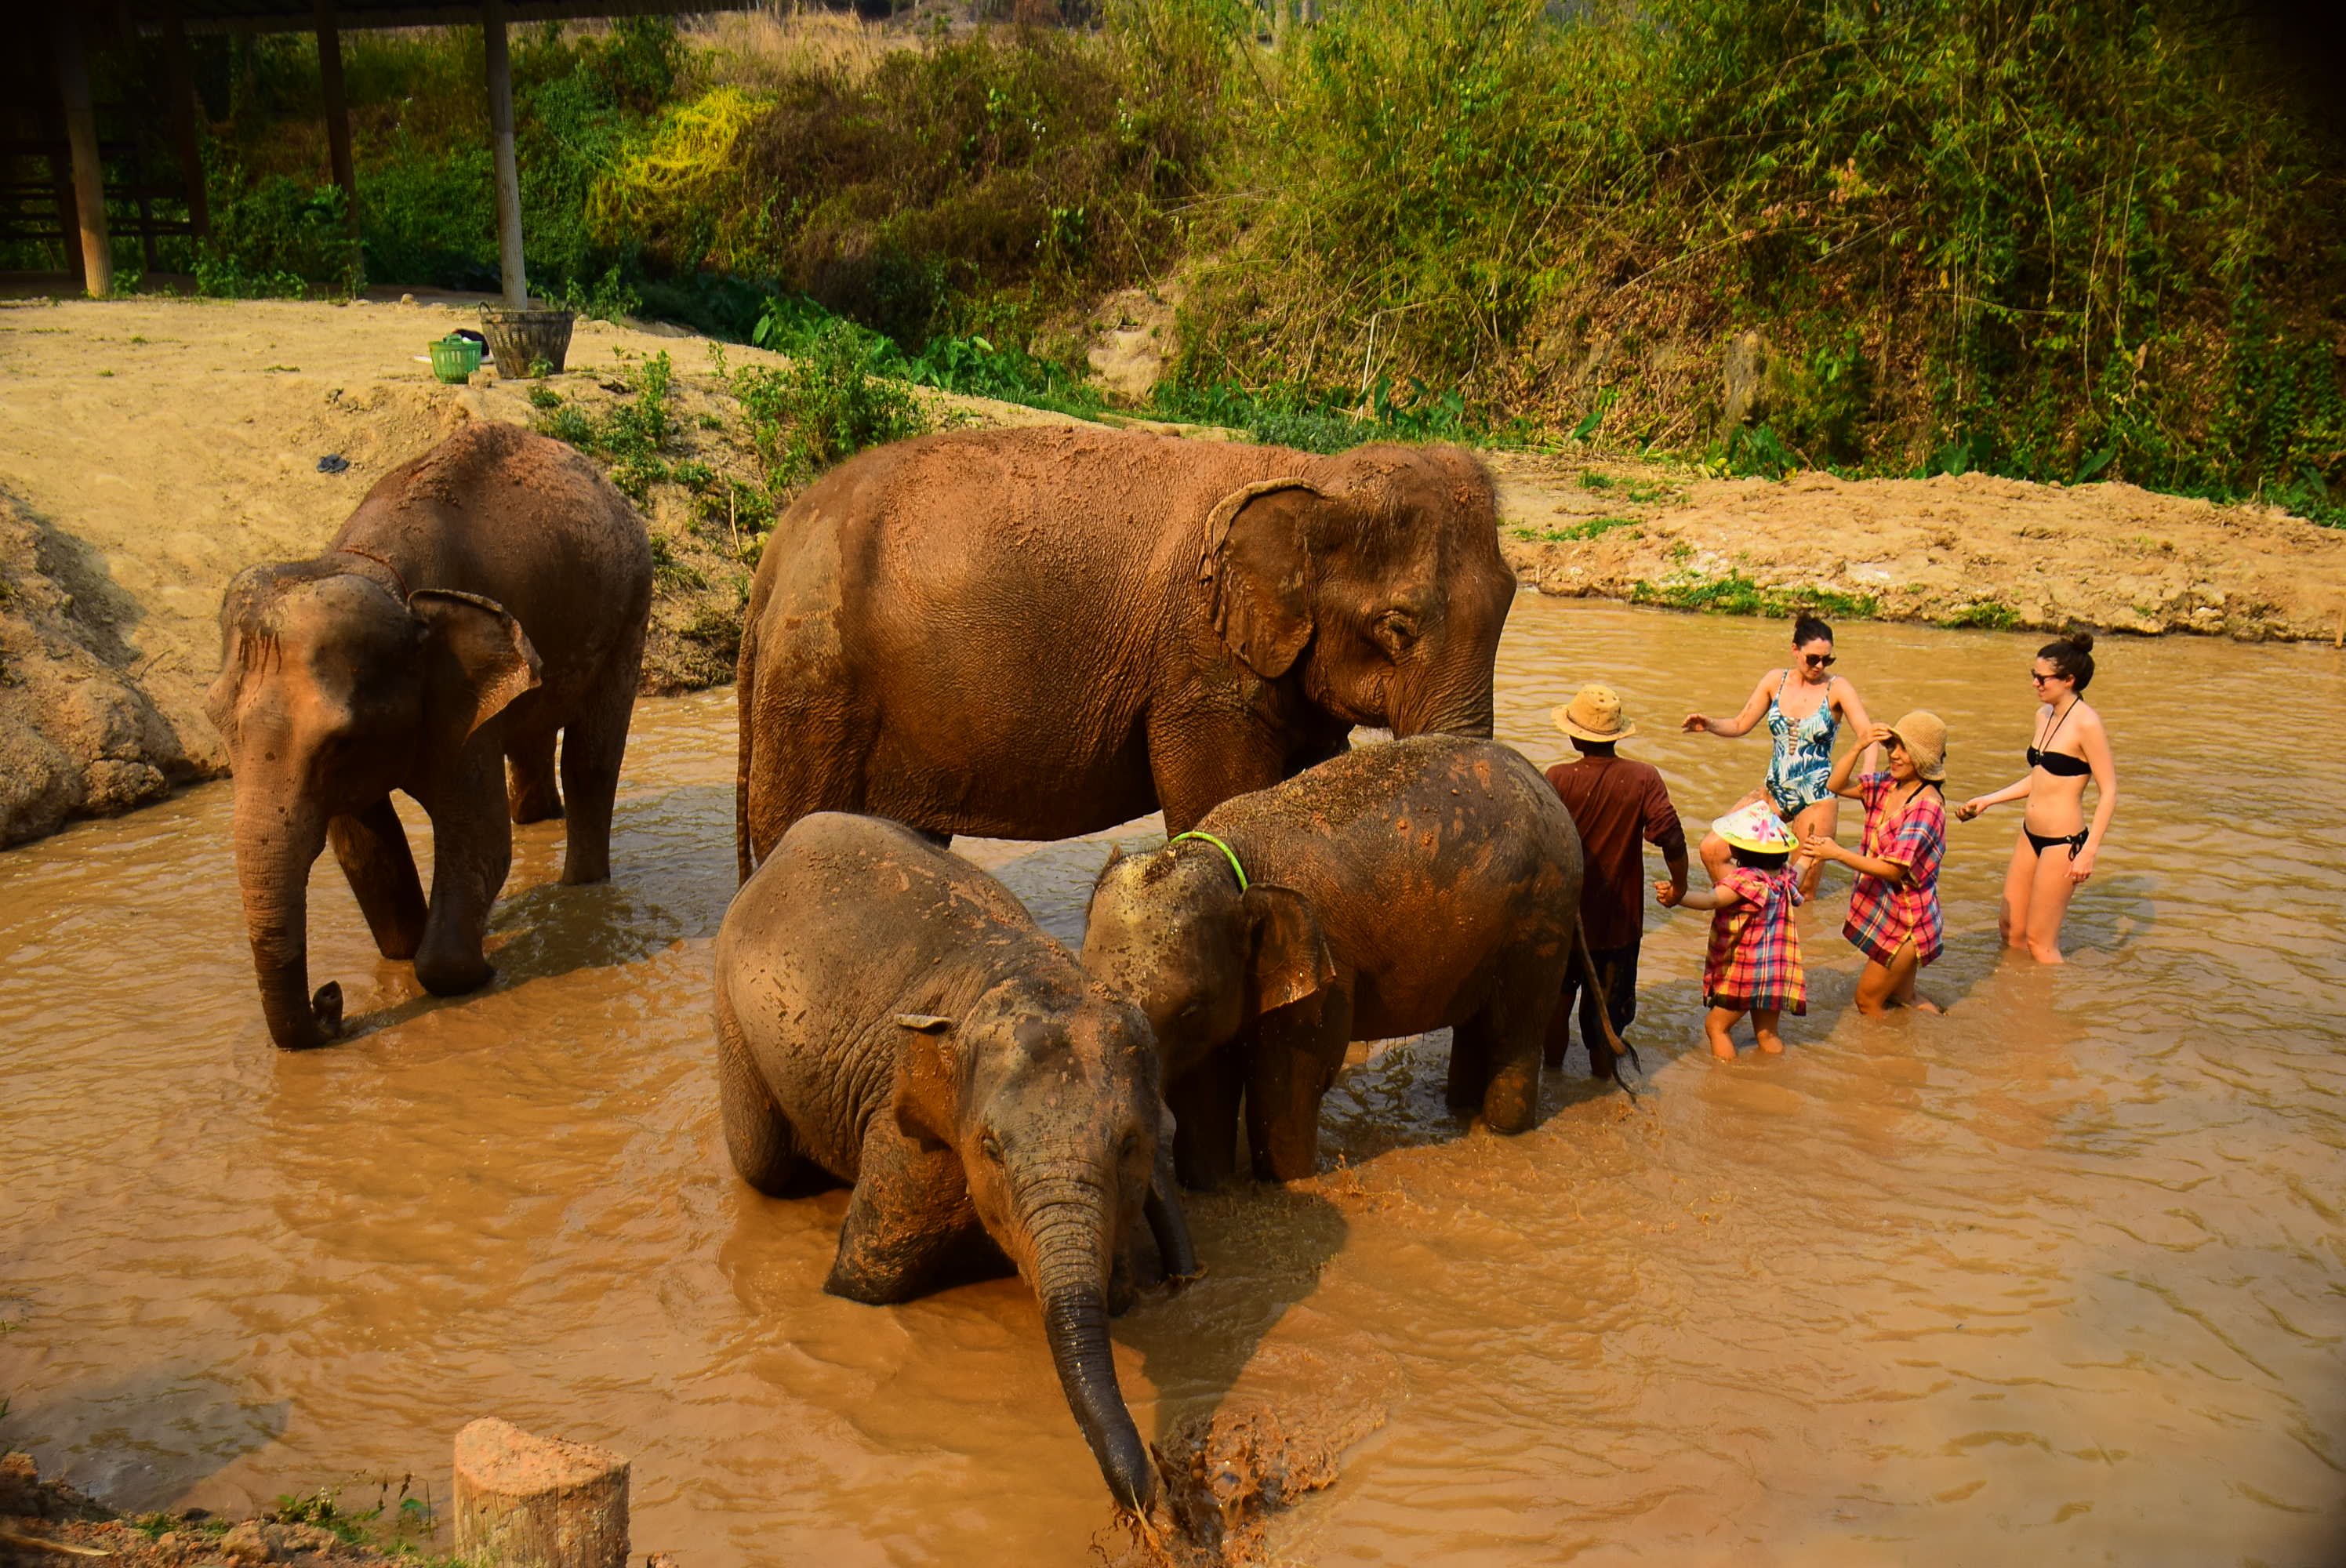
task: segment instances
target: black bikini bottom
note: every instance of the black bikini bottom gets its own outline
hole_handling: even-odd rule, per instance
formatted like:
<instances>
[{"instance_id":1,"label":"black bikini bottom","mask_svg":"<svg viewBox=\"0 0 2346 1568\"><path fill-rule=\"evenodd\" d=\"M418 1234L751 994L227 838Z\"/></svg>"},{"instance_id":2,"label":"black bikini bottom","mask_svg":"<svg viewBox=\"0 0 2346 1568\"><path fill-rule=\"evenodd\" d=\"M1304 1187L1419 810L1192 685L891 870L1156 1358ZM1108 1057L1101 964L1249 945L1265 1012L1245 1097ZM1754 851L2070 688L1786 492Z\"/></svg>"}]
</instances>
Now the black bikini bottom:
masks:
<instances>
[{"instance_id":1,"label":"black bikini bottom","mask_svg":"<svg viewBox=\"0 0 2346 1568\"><path fill-rule=\"evenodd\" d=\"M2024 829L2024 833L2039 859L2045 850L2055 846L2066 844L2070 847L2072 860L2083 849L2088 837L2088 830L2081 830L2072 835L2059 836L2045 836Z\"/></svg>"}]
</instances>

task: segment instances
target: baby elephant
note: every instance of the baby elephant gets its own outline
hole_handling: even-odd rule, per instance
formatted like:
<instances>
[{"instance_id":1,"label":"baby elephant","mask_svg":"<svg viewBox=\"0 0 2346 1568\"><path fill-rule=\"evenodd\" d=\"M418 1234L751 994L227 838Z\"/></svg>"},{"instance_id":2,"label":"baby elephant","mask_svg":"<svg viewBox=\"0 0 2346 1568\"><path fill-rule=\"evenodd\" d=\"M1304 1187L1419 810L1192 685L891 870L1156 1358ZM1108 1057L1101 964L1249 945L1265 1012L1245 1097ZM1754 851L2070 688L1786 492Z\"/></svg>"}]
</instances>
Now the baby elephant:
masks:
<instances>
[{"instance_id":1,"label":"baby elephant","mask_svg":"<svg viewBox=\"0 0 2346 1568\"><path fill-rule=\"evenodd\" d=\"M511 825L567 815L566 883L607 877L611 812L639 673L651 589L651 551L642 518L584 456L562 443L505 424L476 424L383 476L317 558L248 567L229 586L221 611L222 667L208 696L208 713L226 742L235 783L235 853L265 1020L279 1047L317 1046L339 1030L342 997L335 983L308 992L306 884L311 864L330 840L383 957L413 960L418 981L436 995L463 993L491 977L482 943L488 913L511 866ZM391 795L404 791L432 818L436 840L429 904Z\"/></svg>"},{"instance_id":2,"label":"baby elephant","mask_svg":"<svg viewBox=\"0 0 2346 1568\"><path fill-rule=\"evenodd\" d=\"M1234 1171L1240 1097L1256 1176L1282 1182L1310 1176L1317 1165L1319 1105L1351 1043L1454 1027L1449 1104L1504 1133L1525 1131L1535 1115L1544 1038L1568 964L1586 961L1577 923L1583 859L1577 831L1556 794L1525 759L1504 745L1452 737L1423 737L1348 751L1275 786L1226 801L1160 851L1109 860L1091 896L1083 961L1095 975L1143 1005L1164 1049L1179 1180L1192 1186L1215 1186Z\"/></svg>"},{"instance_id":3,"label":"baby elephant","mask_svg":"<svg viewBox=\"0 0 2346 1568\"><path fill-rule=\"evenodd\" d=\"M892 821L822 812L798 820L733 901L717 940L716 1010L722 1122L734 1166L753 1188L779 1197L853 1184L827 1291L873 1305L915 1298L957 1262L998 1247L1036 1293L1064 1392L1118 1503L1140 1513L1155 1500L1156 1475L1117 1387L1107 1329L1111 1295L1129 1292L1128 1253L1145 1213L1168 1274L1198 1272L1171 1186L1156 1045L1141 1013L1093 981L995 880Z\"/></svg>"}]
</instances>

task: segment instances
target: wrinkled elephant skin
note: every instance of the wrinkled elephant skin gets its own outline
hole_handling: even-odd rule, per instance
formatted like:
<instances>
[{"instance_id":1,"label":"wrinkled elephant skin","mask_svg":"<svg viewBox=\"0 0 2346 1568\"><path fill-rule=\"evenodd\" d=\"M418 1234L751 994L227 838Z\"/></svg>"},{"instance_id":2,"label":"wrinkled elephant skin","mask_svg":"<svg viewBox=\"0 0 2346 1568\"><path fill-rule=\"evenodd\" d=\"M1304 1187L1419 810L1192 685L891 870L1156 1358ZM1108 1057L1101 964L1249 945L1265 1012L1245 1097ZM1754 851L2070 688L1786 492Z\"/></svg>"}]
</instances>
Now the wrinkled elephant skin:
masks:
<instances>
[{"instance_id":1,"label":"wrinkled elephant skin","mask_svg":"<svg viewBox=\"0 0 2346 1568\"><path fill-rule=\"evenodd\" d=\"M511 865L511 823L566 816L566 882L595 881L607 876L611 809L638 677L650 594L650 548L642 519L583 456L561 443L501 423L471 427L383 477L318 558L247 568L230 585L221 609L222 664L207 708L226 742L235 785L238 871L265 1018L280 1048L320 1045L340 1029L340 986L308 993L306 883L312 862L330 841L384 958L413 959L418 978L434 994L461 994L491 976L482 948L486 918ZM435 849L428 904L391 793L409 794L432 818Z\"/></svg>"},{"instance_id":2,"label":"wrinkled elephant skin","mask_svg":"<svg viewBox=\"0 0 2346 1568\"><path fill-rule=\"evenodd\" d=\"M827 1291L876 1305L912 1299L991 1242L1035 1291L1064 1390L1113 1493L1123 1507L1143 1512L1155 1496L1156 1476L1118 1389L1106 1327L1112 1299L1127 1295L1137 1225L1151 1226L1168 1273L1197 1272L1172 1186L1155 1043L1138 1010L1098 986L994 878L894 822L822 812L798 820L733 901L717 938L716 1003L720 1100L729 1152L743 1180L768 1196L796 1196L841 1181L853 1186Z\"/></svg>"},{"instance_id":3,"label":"wrinkled elephant skin","mask_svg":"<svg viewBox=\"0 0 2346 1568\"><path fill-rule=\"evenodd\" d=\"M1177 1121L1176 1166L1184 1184L1210 1187L1233 1173L1241 1099L1255 1174L1263 1180L1294 1181L1317 1168L1319 1105L1352 1041L1393 1038L1453 1026L1450 1105L1504 1133L1526 1130L1535 1116L1545 1034L1576 943L1583 862L1578 833L1554 790L1526 760L1504 744L1429 736L1352 750L1274 787L1222 803L1198 824L1234 850L1249 886L1213 843L1188 839L1146 855L1112 858L1092 892L1083 960L1094 974L1147 1012L1165 1054L1168 1101Z\"/></svg>"},{"instance_id":4,"label":"wrinkled elephant skin","mask_svg":"<svg viewBox=\"0 0 2346 1568\"><path fill-rule=\"evenodd\" d=\"M1053 839L1099 830L1161 808L1177 831L1229 797L1273 783L1342 749L1354 725L1488 737L1494 657L1515 584L1498 551L1492 484L1474 458L1454 448L1369 446L1334 456L1096 429L1055 428L942 433L862 453L811 487L778 523L764 550L751 594L739 667L740 740L737 846L743 877L797 818L819 809L872 812L938 833Z\"/></svg>"}]
</instances>

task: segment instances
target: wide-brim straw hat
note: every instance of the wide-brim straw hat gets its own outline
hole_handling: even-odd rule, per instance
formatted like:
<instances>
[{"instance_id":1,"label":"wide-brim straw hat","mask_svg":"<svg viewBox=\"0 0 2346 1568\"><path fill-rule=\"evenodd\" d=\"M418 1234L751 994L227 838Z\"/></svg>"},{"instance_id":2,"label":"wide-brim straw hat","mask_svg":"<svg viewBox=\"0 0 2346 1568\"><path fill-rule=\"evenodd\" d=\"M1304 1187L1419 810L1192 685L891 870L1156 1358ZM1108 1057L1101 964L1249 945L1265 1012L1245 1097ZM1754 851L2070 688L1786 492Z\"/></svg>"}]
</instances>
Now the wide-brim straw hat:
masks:
<instances>
[{"instance_id":1,"label":"wide-brim straw hat","mask_svg":"<svg viewBox=\"0 0 2346 1568\"><path fill-rule=\"evenodd\" d=\"M1790 852L1799 847L1797 839L1775 811L1766 802L1753 802L1711 822L1711 830L1731 846L1757 852Z\"/></svg>"},{"instance_id":2,"label":"wide-brim straw hat","mask_svg":"<svg viewBox=\"0 0 2346 1568\"><path fill-rule=\"evenodd\" d=\"M1918 709L1908 713L1889 727L1913 764L1919 778L1927 782L1943 782L1947 727L1940 718L1930 711Z\"/></svg>"},{"instance_id":3,"label":"wide-brim straw hat","mask_svg":"<svg viewBox=\"0 0 2346 1568\"><path fill-rule=\"evenodd\" d=\"M1625 720L1621 698L1614 689L1599 683L1584 687L1570 702L1551 711L1554 722L1566 736L1596 743L1610 743L1636 735L1637 728Z\"/></svg>"}]
</instances>

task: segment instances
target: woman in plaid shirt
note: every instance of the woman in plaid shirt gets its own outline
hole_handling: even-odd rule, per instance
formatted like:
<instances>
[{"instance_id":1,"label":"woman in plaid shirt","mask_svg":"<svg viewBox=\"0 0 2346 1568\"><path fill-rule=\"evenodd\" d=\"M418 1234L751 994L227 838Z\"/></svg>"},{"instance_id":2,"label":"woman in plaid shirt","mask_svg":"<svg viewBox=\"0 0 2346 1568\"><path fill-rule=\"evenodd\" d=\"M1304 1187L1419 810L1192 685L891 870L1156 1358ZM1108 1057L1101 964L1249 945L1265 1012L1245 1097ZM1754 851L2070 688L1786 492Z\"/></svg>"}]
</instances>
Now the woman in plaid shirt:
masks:
<instances>
[{"instance_id":1,"label":"woman in plaid shirt","mask_svg":"<svg viewBox=\"0 0 2346 1568\"><path fill-rule=\"evenodd\" d=\"M1876 1016L1897 1005L1933 1013L1941 1011L1914 989L1918 970L1937 957L1943 945L1943 921L1936 884L1945 846L1946 815L1943 796L1946 726L1933 713L1916 709L1889 727L1874 727L1836 763L1829 782L1835 795L1862 800L1866 811L1860 852L1850 851L1826 833L1804 840L1802 852L1821 861L1840 861L1858 872L1843 934L1868 957L1854 997L1860 1013ZM1870 755L1877 744L1887 747L1887 768L1851 777L1861 757Z\"/></svg>"},{"instance_id":2,"label":"woman in plaid shirt","mask_svg":"<svg viewBox=\"0 0 2346 1568\"><path fill-rule=\"evenodd\" d=\"M1668 882L1654 883L1658 902L1714 911L1703 982L1708 1009L1705 1021L1706 1035L1714 1057L1731 1061L1737 1053L1729 1031L1748 1012L1750 1015L1761 1052L1780 1054L1784 1048L1778 1027L1782 1011L1805 1014L1807 992L1794 910L1802 900L1797 873L1787 864L1799 841L1767 803L1755 801L1710 824L1728 846L1734 862L1708 892L1679 891Z\"/></svg>"}]
</instances>

